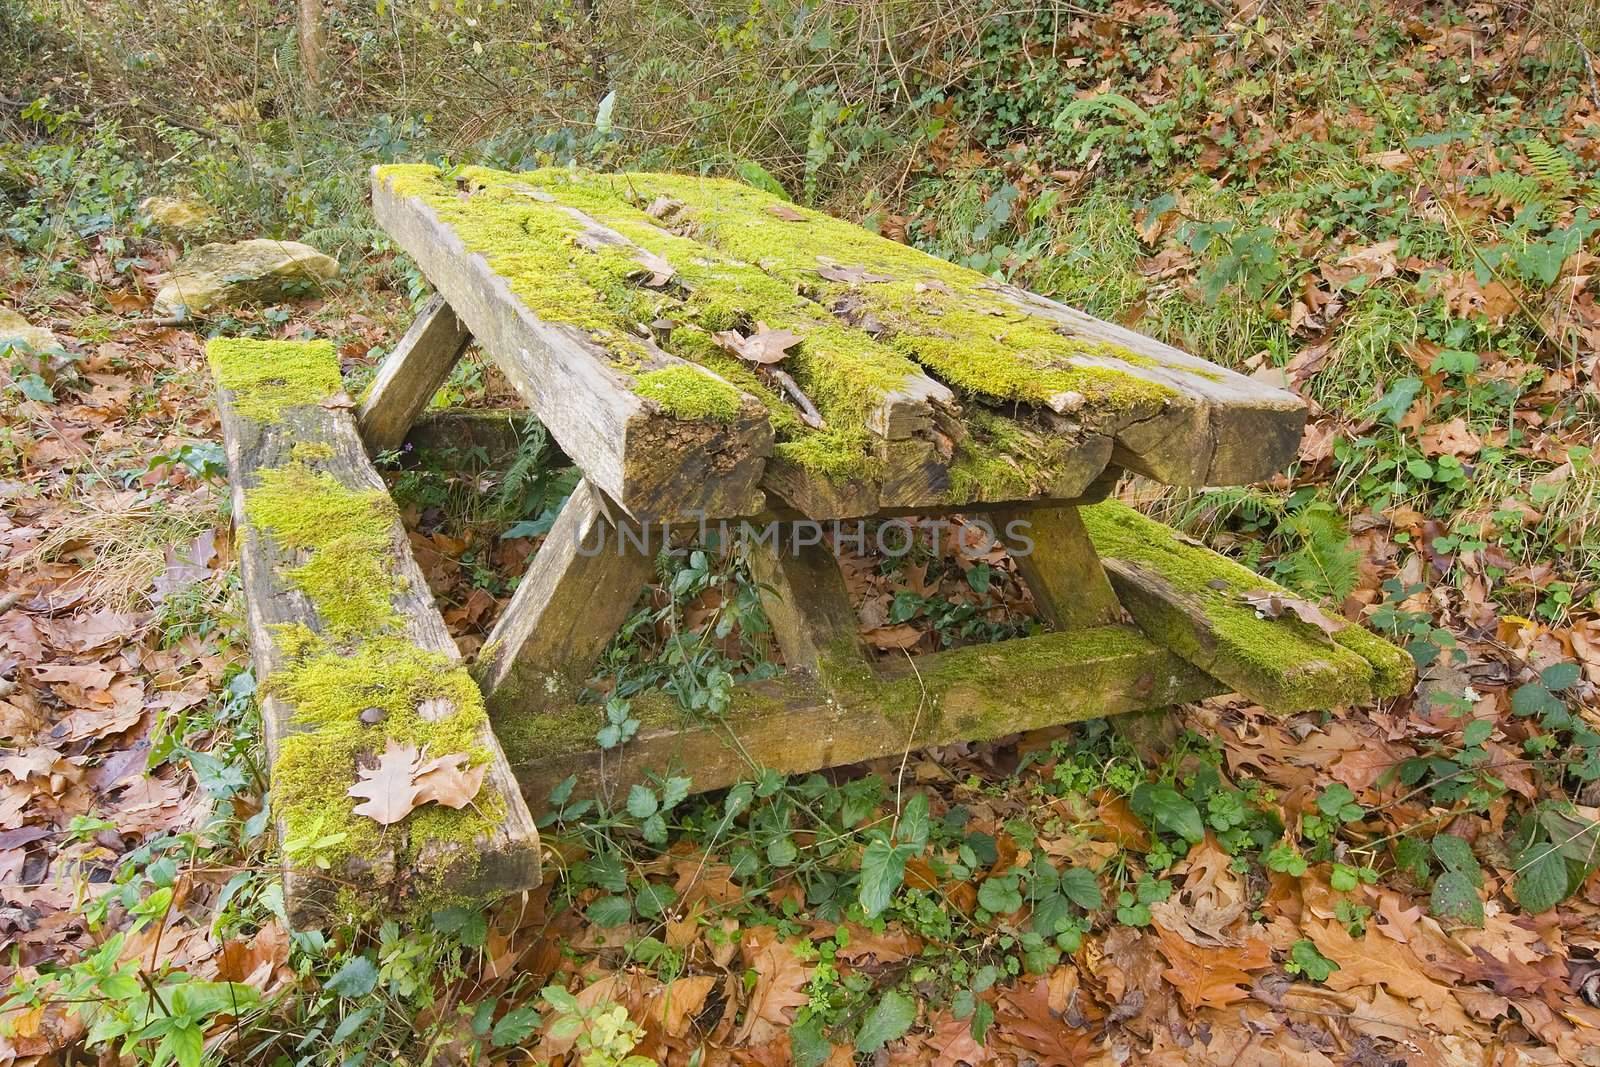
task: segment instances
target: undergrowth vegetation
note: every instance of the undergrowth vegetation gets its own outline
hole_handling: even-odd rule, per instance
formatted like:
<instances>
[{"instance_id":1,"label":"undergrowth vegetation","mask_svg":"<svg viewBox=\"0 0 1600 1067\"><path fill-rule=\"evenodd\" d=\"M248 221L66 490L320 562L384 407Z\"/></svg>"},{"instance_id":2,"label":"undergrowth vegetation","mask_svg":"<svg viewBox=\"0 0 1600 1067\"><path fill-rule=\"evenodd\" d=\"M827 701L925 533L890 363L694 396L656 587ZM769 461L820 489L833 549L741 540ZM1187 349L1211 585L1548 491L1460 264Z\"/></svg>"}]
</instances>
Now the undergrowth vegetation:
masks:
<instances>
[{"instance_id":1,"label":"undergrowth vegetation","mask_svg":"<svg viewBox=\"0 0 1600 1067\"><path fill-rule=\"evenodd\" d=\"M1600 457L1596 457L1600 164L1599 30L1582 0L1456 5L1377 0L1233 7L1187 0L1043 4L329 4L310 70L283 5L0 0L0 281L7 306L71 335L69 344L0 335L0 493L26 519L0 523L7 588L68 591L27 618L93 606L127 631L108 679L149 661L151 692L176 693L116 746L57 712L74 698L102 715L121 698L62 689L95 646L68 642L5 715L7 799L52 781L52 799L5 824L8 885L68 884L71 894L19 896L0 915L10 988L0 1021L9 1056L86 1046L148 1063L643 1063L1066 1062L1176 1050L1233 1063L1258 1036L1295 1063L1337 1048L1404 1057L1387 1018L1440 1062L1463 1062L1509 1042L1576 1060L1594 1012L1600 653ZM277 859L322 868L343 842L315 828L274 844L235 572L210 541L227 475L194 356L194 335L332 336L356 394L427 285L371 221L364 183L374 162L694 169L736 176L1298 391L1313 408L1297 465L1266 485L1182 492L1127 485L1141 505L1283 583L1405 643L1424 671L1417 695L1383 707L1281 720L1227 698L1188 710L1166 747L1137 746L1103 722L794 780L757 767L734 789L694 796L691 767L594 799L563 783L543 806L550 875L539 891L484 914L448 908L417 929L380 922L289 932ZM474 651L577 478L532 424L505 455L385 457L392 490L452 629ZM710 541L668 558L591 680L596 746L626 746L641 727L630 701L658 687L717 723L734 684L776 673L755 586L735 547ZM256 234L304 240L342 258L346 277L305 303L226 311L180 329L146 321L152 279L188 246ZM1016 578L999 562L891 595L882 626L919 625L938 647L1030 633L1038 622L984 598ZM128 829L126 782L70 793L106 763L172 784L164 819ZM478 403L501 386L481 360L458 365L443 398ZM4 618L1 676L56 631ZM164 228L142 204L158 194L209 205L193 228ZM76 450L64 423L114 411L120 429ZM1321 982L1313 1003L1284 991Z\"/></svg>"}]
</instances>

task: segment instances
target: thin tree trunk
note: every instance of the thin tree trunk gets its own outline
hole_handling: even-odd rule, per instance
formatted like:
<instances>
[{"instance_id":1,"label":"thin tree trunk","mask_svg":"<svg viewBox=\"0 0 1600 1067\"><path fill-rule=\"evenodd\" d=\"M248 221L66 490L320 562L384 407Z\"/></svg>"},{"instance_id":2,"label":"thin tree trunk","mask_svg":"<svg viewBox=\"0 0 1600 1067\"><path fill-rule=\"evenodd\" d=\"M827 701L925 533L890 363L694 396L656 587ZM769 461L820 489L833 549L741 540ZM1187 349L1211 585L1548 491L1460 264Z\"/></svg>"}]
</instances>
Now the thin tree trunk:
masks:
<instances>
[{"instance_id":1,"label":"thin tree trunk","mask_svg":"<svg viewBox=\"0 0 1600 1067\"><path fill-rule=\"evenodd\" d=\"M322 77L323 59L325 47L323 21L325 0L298 0L298 23L299 57L308 96L313 104L321 103Z\"/></svg>"}]
</instances>

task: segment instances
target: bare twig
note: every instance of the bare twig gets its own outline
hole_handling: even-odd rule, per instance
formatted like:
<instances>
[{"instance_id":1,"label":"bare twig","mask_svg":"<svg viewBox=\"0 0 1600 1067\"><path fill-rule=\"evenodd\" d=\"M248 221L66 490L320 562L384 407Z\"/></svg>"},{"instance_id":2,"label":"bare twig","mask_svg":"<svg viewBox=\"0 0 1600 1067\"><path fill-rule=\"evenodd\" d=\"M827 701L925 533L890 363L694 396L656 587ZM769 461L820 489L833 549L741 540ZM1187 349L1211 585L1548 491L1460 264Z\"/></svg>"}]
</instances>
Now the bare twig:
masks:
<instances>
[{"instance_id":1,"label":"bare twig","mask_svg":"<svg viewBox=\"0 0 1600 1067\"><path fill-rule=\"evenodd\" d=\"M768 368L768 372L790 397L800 409L802 419L809 427L819 430L825 429L826 425L816 407L794 379L787 372L774 368Z\"/></svg>"}]
</instances>

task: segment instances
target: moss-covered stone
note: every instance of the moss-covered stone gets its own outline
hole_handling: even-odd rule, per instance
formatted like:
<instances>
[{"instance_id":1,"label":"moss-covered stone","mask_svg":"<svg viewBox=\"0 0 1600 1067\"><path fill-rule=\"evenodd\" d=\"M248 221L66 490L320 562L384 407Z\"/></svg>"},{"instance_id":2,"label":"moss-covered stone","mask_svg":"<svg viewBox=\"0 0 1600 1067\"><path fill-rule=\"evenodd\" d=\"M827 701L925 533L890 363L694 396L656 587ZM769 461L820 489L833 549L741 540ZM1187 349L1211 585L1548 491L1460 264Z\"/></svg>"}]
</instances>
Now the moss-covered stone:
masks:
<instances>
[{"instance_id":1,"label":"moss-covered stone","mask_svg":"<svg viewBox=\"0 0 1600 1067\"><path fill-rule=\"evenodd\" d=\"M265 423L276 422L287 407L319 404L337 394L342 388L337 355L330 341L282 341L241 338L215 338L207 343L207 358L218 384L233 394L233 406L242 417Z\"/></svg>"},{"instance_id":2,"label":"moss-covered stone","mask_svg":"<svg viewBox=\"0 0 1600 1067\"><path fill-rule=\"evenodd\" d=\"M1276 619L1262 619L1242 595L1267 591L1292 598L1295 594L1119 503L1109 501L1080 509L1087 530L1100 557L1132 563L1169 588L1204 619L1199 628L1189 614L1142 601L1138 591L1116 582L1123 602L1153 637L1263 704L1283 710L1336 707L1365 701L1403 685L1408 671L1395 654L1405 654L1356 626L1346 627L1333 637L1287 613Z\"/></svg>"}]
</instances>

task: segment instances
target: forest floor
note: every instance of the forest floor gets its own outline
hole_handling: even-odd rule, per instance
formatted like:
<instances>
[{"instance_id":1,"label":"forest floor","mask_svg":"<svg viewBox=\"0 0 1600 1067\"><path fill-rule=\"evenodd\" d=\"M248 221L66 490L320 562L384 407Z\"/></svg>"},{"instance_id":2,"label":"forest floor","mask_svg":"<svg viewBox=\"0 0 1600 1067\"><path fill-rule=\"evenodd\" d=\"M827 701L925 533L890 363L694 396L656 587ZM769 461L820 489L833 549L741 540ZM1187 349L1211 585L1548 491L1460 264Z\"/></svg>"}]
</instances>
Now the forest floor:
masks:
<instances>
[{"instance_id":1,"label":"forest floor","mask_svg":"<svg viewBox=\"0 0 1600 1067\"><path fill-rule=\"evenodd\" d=\"M334 338L355 395L412 314L407 266L381 247L323 291L178 327L150 322L153 281L182 251L156 228L94 229L37 157L34 195L0 242L0 302L55 333L0 352L0 971L12 984L0 1018L0 1063L62 1062L85 1044L150 1062L418 1063L925 1064L1600 1064L1600 618L1595 598L1600 477L1591 458L1600 403L1599 105L1581 79L1542 96L1516 72L1532 41L1481 21L1421 20L1372 53L1390 82L1343 100L1340 116L1299 103L1267 125L1241 56L1209 58L1239 76L1186 144L1186 163L1215 182L1117 209L1114 179L1093 170L1146 135L1122 125L1055 170L968 129L929 145L930 179L878 221L891 231L1300 390L1314 406L1298 464L1273 485L1180 497L1129 484L1130 498L1413 649L1422 672L1415 694L1383 705L1283 717L1226 696L1174 710L1178 738L1164 753L1137 752L1102 721L929 751L800 779L760 773L735 789L688 798L689 780L670 777L596 804L559 793L541 806L552 875L540 889L481 914L448 909L416 929L351 922L291 933L284 914L230 527L223 454L202 351L207 334ZM571 483L533 426L511 455L386 465L420 562L465 653L477 649ZM714 708L720 686L772 669L754 593L736 551L715 545L664 571L602 663L597 689L627 716L627 697L655 685ZM1012 636L1036 625L1006 557L955 554L950 537L904 564L845 561L867 639L888 654ZM491 404L507 395L485 360L472 356L444 389L450 403ZM1334 160L1283 162L1269 140L1296 126L1340 143ZM1485 83L1472 138L1456 131L1455 62ZM1154 96L1178 94L1181 47L1139 77ZM1286 31L1239 45L1308 62ZM1421 102L1403 118L1380 110L1401 83ZM995 61L994 84L1019 85L1015 49ZM74 157L106 178L121 147ZM144 192L120 176L127 217ZM1115 4L1129 21L1159 4Z\"/></svg>"}]
</instances>

